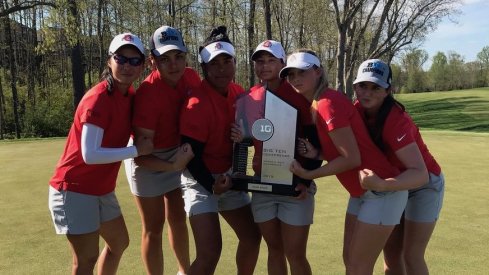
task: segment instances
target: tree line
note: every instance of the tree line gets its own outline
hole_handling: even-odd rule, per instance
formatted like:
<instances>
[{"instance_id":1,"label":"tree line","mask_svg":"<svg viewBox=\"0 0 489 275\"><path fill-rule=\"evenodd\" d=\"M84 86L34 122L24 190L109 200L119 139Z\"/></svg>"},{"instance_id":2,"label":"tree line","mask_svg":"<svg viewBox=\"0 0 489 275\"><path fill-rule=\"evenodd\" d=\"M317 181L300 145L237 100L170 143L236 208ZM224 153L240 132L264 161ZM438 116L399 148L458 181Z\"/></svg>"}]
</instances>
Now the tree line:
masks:
<instances>
[{"instance_id":1,"label":"tree line","mask_svg":"<svg viewBox=\"0 0 489 275\"><path fill-rule=\"evenodd\" d=\"M189 50L188 58L189 66L198 69L198 47L211 28L218 25L226 25L237 50L237 71L236 82L247 88L256 81L250 56L257 44L266 39L273 39L281 42L287 52L300 48L309 48L317 52L328 73L330 85L352 97L352 84L358 65L366 58L381 58L393 64L399 90L406 92L453 89L469 86L487 85L487 63L465 64L462 58L454 53L445 56L446 63L440 55L433 64L433 72L422 70L424 54L418 50L420 44L445 16L458 13L460 0L260 0L62 0L0 0L0 41L1 45L0 102L0 139L6 138L64 136L68 131L74 109L86 90L97 82L106 62L108 45L115 34L131 31L147 42L155 30L162 25L171 25L181 30ZM443 70L476 70L480 76L471 83L448 84L452 79ZM439 79L449 79L446 83Z\"/></svg>"}]
</instances>

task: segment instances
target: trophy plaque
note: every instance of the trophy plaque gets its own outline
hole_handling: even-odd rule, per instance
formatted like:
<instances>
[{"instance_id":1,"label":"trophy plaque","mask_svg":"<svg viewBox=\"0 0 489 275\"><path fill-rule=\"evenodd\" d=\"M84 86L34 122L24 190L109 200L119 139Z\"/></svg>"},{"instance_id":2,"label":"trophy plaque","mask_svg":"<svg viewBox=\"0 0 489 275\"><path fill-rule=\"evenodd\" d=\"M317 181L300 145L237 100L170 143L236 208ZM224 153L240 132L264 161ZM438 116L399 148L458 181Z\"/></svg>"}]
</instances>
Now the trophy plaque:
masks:
<instances>
[{"instance_id":1,"label":"trophy plaque","mask_svg":"<svg viewBox=\"0 0 489 275\"><path fill-rule=\"evenodd\" d=\"M295 159L295 151L298 113L296 109L268 90L264 89L262 93L247 93L236 100L236 123L240 126L243 140L234 144L232 177L233 189L247 191L295 196L299 193L295 189L298 178L289 171L290 164Z\"/></svg>"}]
</instances>

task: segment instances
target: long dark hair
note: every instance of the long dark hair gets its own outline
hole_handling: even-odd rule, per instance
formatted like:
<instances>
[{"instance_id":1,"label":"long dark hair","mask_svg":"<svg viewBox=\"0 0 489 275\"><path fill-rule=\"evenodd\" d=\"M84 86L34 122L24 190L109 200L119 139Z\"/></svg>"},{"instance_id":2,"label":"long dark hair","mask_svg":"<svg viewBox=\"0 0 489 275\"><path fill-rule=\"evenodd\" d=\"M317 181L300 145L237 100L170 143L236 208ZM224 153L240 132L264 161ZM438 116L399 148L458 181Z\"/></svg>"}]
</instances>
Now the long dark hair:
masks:
<instances>
[{"instance_id":1,"label":"long dark hair","mask_svg":"<svg viewBox=\"0 0 489 275\"><path fill-rule=\"evenodd\" d=\"M383 131L386 120L392 108L396 105L404 111L405 111L405 106L394 98L390 91L389 94L384 100L377 114L373 125L369 125L368 130L371 138L379 149L385 152L385 145L382 136Z\"/></svg>"},{"instance_id":2,"label":"long dark hair","mask_svg":"<svg viewBox=\"0 0 489 275\"><path fill-rule=\"evenodd\" d=\"M107 60L106 65L106 66L102 73L101 74L100 81L102 81L106 80L107 82L107 93L110 95L112 95L113 91L113 78L112 71L109 65L108 64L111 57L112 59L112 55L111 54Z\"/></svg>"}]
</instances>

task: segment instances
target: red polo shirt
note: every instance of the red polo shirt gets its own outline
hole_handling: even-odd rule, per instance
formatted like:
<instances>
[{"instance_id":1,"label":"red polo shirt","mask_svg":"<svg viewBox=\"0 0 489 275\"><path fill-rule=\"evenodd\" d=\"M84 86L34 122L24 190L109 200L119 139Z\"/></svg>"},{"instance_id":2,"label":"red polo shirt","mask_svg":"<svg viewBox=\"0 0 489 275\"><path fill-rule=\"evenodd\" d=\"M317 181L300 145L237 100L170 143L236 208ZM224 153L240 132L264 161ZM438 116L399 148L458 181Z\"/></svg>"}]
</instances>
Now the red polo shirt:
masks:
<instances>
[{"instance_id":1,"label":"red polo shirt","mask_svg":"<svg viewBox=\"0 0 489 275\"><path fill-rule=\"evenodd\" d=\"M187 136L205 144L204 150L202 158L209 171L214 174L223 173L229 170L232 164L232 152L233 144L231 140L231 125L235 119L235 107L236 97L244 92L242 87L234 83L229 84L227 96L223 96L213 89L207 81L203 80L199 88L191 90L189 98L185 106L182 110L180 125L181 135Z\"/></svg>"},{"instance_id":2,"label":"red polo shirt","mask_svg":"<svg viewBox=\"0 0 489 275\"><path fill-rule=\"evenodd\" d=\"M134 127L144 128L155 131L153 140L155 149L170 148L180 145L179 120L179 116L188 94L189 90L199 86L201 81L199 75L192 68L185 68L185 72L175 88L171 87L161 79L159 71L155 70L145 79L137 90L135 98L134 113L132 122Z\"/></svg>"},{"instance_id":3,"label":"red polo shirt","mask_svg":"<svg viewBox=\"0 0 489 275\"><path fill-rule=\"evenodd\" d=\"M330 161L340 156L340 154L329 136L329 132L340 128L351 127L357 142L361 156L361 165L357 168L346 171L336 175L341 184L347 189L351 196L358 197L362 195L365 191L360 185L358 171L361 169L368 168L375 172L379 177L384 178L394 177L399 174L399 170L390 163L382 152L376 146L371 139L362 118L348 98L344 94L328 88L320 97L318 101L316 124L321 144L322 153L326 160Z\"/></svg>"},{"instance_id":4,"label":"red polo shirt","mask_svg":"<svg viewBox=\"0 0 489 275\"><path fill-rule=\"evenodd\" d=\"M80 193L92 195L103 195L114 191L117 177L121 162L87 165L82 158L81 149L81 139L82 127L84 123L91 123L105 130L101 146L109 148L119 148L127 145L131 131L131 108L134 91L131 86L128 95L124 95L120 92L114 89L111 95L107 94L107 81L102 81L87 92L83 97L78 106L74 116L74 120L68 135L64 151L56 167L55 172L50 181L50 185L59 190L67 190Z\"/></svg>"}]
</instances>

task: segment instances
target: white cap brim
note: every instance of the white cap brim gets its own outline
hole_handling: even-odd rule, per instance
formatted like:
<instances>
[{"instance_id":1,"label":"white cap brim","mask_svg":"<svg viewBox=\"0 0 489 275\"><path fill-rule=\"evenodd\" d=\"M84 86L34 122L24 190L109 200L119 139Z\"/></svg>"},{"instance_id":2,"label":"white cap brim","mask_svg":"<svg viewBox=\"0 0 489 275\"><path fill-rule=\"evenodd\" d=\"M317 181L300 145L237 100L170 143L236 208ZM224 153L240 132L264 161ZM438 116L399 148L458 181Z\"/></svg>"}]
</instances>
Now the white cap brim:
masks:
<instances>
[{"instance_id":1,"label":"white cap brim","mask_svg":"<svg viewBox=\"0 0 489 275\"><path fill-rule=\"evenodd\" d=\"M187 52L187 48L185 47L180 47L176 45L167 45L153 50L152 51L154 55L159 56L169 51L174 50L178 50L185 53Z\"/></svg>"},{"instance_id":2,"label":"white cap brim","mask_svg":"<svg viewBox=\"0 0 489 275\"><path fill-rule=\"evenodd\" d=\"M314 67L315 66L320 67L320 63L319 59L315 56L309 53L303 52L299 52L293 54L288 57L286 67L285 67L281 70L279 74L280 78L284 78L288 75L288 70L293 68L303 70L307 70Z\"/></svg>"},{"instance_id":3,"label":"white cap brim","mask_svg":"<svg viewBox=\"0 0 489 275\"><path fill-rule=\"evenodd\" d=\"M199 53L199 62L202 63L207 63L209 62L217 56L221 54L226 54L232 57L235 57L235 51L233 45L229 43L218 41L220 42L215 42L208 45Z\"/></svg>"},{"instance_id":4,"label":"white cap brim","mask_svg":"<svg viewBox=\"0 0 489 275\"><path fill-rule=\"evenodd\" d=\"M385 89L387 89L390 85L386 82L376 77L375 77L369 76L371 77L364 77L358 78L354 80L353 84L356 84L362 82L371 82L376 84L380 86Z\"/></svg>"}]
</instances>

